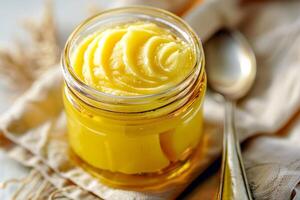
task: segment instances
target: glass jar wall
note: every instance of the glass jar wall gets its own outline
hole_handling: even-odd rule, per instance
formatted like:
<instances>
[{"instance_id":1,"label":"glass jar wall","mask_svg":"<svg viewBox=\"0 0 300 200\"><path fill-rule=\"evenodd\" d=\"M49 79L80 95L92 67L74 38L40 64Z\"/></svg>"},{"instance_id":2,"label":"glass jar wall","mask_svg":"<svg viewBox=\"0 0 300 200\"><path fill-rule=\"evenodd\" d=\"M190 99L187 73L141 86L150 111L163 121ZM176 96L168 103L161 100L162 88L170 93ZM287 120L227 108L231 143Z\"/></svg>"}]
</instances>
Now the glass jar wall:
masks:
<instances>
[{"instance_id":1,"label":"glass jar wall","mask_svg":"<svg viewBox=\"0 0 300 200\"><path fill-rule=\"evenodd\" d=\"M146 7L128 7L104 12L85 21L72 33L66 45L62 59L63 71L65 80L64 95L64 101L67 119L69 142L74 160L83 167L109 185L116 187L146 187L166 179L172 179L184 172L193 156L193 152L201 147L202 128L203 124L202 115L202 104L206 87L206 79L204 67L204 57L201 44L190 27L179 18L168 12L162 10ZM131 96L117 96L99 91L80 80L74 72L71 62L71 58L79 44L89 35L102 29L126 23L131 23L136 21L147 21L168 29L182 40L191 45L195 60L195 64L189 74L179 84L154 94Z\"/></svg>"}]
</instances>

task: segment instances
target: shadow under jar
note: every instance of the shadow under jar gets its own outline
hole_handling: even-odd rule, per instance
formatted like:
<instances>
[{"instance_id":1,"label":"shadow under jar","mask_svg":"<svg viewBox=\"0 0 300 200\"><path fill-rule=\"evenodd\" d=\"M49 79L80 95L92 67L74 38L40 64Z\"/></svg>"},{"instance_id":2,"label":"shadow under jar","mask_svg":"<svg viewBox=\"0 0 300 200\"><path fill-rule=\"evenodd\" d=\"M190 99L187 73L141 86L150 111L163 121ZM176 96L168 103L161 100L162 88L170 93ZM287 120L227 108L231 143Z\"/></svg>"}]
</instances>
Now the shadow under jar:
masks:
<instances>
[{"instance_id":1,"label":"shadow under jar","mask_svg":"<svg viewBox=\"0 0 300 200\"><path fill-rule=\"evenodd\" d=\"M194 152L201 147L202 128L203 124L202 115L202 104L206 87L206 77L204 67L204 58L202 46L197 37L190 27L178 17L166 11L148 7L127 7L103 12L87 20L77 27L67 41L62 58L63 73L65 81L64 92L64 103L67 116L68 135L72 158L76 163L111 187L124 188L148 189L156 187L161 183L166 184L185 172L191 165ZM77 76L71 63L71 59L76 49L85 38L97 31L116 26L138 22L152 22L160 27L167 29L183 41L191 45L192 51L195 58L195 62L192 69L184 79L174 86L152 94L127 96L115 95L98 90L88 85Z\"/></svg>"}]
</instances>

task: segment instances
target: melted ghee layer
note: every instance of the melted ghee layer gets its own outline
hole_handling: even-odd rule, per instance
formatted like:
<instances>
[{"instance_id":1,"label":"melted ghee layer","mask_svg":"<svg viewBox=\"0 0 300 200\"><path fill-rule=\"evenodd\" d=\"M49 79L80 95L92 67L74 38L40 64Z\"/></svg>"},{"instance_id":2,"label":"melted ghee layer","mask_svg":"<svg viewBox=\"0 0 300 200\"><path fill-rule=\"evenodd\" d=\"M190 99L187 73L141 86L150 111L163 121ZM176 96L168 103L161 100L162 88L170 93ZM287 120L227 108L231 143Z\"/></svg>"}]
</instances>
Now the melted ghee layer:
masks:
<instances>
[{"instance_id":1,"label":"melted ghee layer","mask_svg":"<svg viewBox=\"0 0 300 200\"><path fill-rule=\"evenodd\" d=\"M199 143L202 132L202 122L203 124L201 105L201 98L197 99L191 110L185 116L180 116L169 119L162 119L158 122L148 123L130 127L130 121L126 122L122 121L122 124L116 120L112 120L90 112L87 115L85 108L80 108L80 112L72 105L68 99L64 95L65 108L68 116L67 121L69 136L69 142L74 152L83 160L94 167L111 171L112 172L120 172L126 174L136 174L158 172L175 162L186 159L186 155L190 155L191 151L196 148ZM110 126L109 130L106 126Z\"/></svg>"},{"instance_id":2,"label":"melted ghee layer","mask_svg":"<svg viewBox=\"0 0 300 200\"><path fill-rule=\"evenodd\" d=\"M103 92L121 96L134 95L156 94L179 83L191 72L195 62L194 53L190 45L183 41L168 30L150 22L137 22L135 23L122 25L100 31L89 36L78 46L73 55L72 65L79 78L87 84Z\"/></svg>"}]
</instances>

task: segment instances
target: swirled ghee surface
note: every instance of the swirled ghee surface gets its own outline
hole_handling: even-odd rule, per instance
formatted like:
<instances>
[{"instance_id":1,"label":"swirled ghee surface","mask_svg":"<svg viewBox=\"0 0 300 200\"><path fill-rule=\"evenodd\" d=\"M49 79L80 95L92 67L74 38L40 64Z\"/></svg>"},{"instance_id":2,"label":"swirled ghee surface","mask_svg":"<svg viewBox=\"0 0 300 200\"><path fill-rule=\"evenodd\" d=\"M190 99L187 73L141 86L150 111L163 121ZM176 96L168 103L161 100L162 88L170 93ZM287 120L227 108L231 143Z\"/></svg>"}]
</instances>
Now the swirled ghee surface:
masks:
<instances>
[{"instance_id":1,"label":"swirled ghee surface","mask_svg":"<svg viewBox=\"0 0 300 200\"><path fill-rule=\"evenodd\" d=\"M181 82L191 71L195 63L195 59L192 48L185 42L172 33L169 29L163 28L153 23L147 22L135 22L135 23L120 25L97 32L87 37L77 48L73 56L72 65L79 78L87 84L103 92L122 96L135 95L156 94Z\"/></svg>"}]
</instances>

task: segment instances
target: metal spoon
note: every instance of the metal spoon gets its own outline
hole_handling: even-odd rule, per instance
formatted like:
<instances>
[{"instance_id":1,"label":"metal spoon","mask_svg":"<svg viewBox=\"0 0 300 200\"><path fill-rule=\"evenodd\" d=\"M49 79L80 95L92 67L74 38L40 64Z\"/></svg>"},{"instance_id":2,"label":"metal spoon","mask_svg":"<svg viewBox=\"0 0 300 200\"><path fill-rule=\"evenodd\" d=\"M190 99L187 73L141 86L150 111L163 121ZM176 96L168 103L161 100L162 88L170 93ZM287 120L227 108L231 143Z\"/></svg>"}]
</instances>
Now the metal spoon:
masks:
<instances>
[{"instance_id":1,"label":"metal spoon","mask_svg":"<svg viewBox=\"0 0 300 200\"><path fill-rule=\"evenodd\" d=\"M241 155L239 141L235 130L234 113L236 101L247 93L251 87L254 81L256 73L256 64L255 57L252 50L246 40L239 32L235 31L222 30L216 34L205 44L206 62L207 62L206 67L209 85L212 89L224 96L225 100L225 113L224 136L222 167L222 171L218 199L243 200L252 199Z\"/></svg>"}]
</instances>

